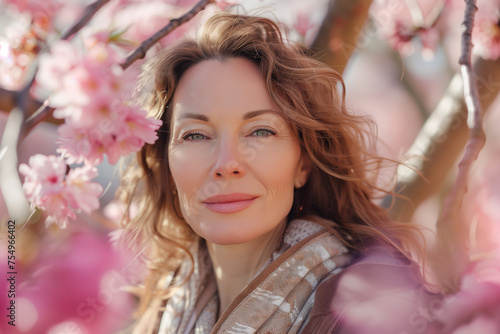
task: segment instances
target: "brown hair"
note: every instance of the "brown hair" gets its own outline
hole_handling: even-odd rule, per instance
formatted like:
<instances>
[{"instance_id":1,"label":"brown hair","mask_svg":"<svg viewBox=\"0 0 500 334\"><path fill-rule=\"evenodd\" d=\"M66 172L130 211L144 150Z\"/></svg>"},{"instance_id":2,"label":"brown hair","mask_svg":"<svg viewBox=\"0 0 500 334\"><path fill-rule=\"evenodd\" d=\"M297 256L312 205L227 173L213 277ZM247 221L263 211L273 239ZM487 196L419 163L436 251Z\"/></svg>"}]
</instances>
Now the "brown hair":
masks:
<instances>
[{"instance_id":1,"label":"brown hair","mask_svg":"<svg viewBox=\"0 0 500 334\"><path fill-rule=\"evenodd\" d=\"M190 255L187 247L198 238L189 227L176 213L169 177L167 154L171 112L168 107L181 77L192 66L205 60L224 61L229 58L244 57L257 65L267 85L271 98L288 120L291 128L295 130L303 150L311 158L312 168L308 182L295 193L293 206L288 216L289 220L302 217L320 217L317 221L331 229L350 249L363 250L373 239L385 242L410 258L410 249L419 249L415 226L390 221L385 211L373 202L374 195L380 190L374 185L373 175L381 166L382 159L372 155L366 134L368 119L348 113L344 103L344 84L340 74L311 57L307 50L292 45L284 39L277 24L265 18L220 13L211 17L205 23L196 38L184 39L161 52L145 65L140 80L139 97L150 115L163 120L164 124L159 131L159 140L153 145L146 145L138 154L138 165L130 168L123 187L126 200L140 199L140 210L136 217L127 221L126 228L129 234L144 242L149 242L149 272L142 295L142 311L148 306L153 299L166 298L167 290L160 294L156 289L161 279L178 268L180 262Z\"/></svg>"}]
</instances>

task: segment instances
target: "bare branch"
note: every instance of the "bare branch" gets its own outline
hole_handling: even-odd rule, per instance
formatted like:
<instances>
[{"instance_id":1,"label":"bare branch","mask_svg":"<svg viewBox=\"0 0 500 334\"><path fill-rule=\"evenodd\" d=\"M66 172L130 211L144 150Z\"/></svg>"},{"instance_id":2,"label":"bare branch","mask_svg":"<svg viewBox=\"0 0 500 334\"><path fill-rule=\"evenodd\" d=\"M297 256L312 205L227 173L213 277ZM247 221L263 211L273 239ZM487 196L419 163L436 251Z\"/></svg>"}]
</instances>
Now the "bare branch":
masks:
<instances>
[{"instance_id":1,"label":"bare branch","mask_svg":"<svg viewBox=\"0 0 500 334\"><path fill-rule=\"evenodd\" d=\"M330 0L327 12L321 24L321 26L315 39L310 48L317 53L316 58L341 73L343 72L352 54L356 48L364 25L368 17L368 11L372 1L370 0L352 0L348 1L334 0Z\"/></svg>"},{"instance_id":2,"label":"bare branch","mask_svg":"<svg viewBox=\"0 0 500 334\"><path fill-rule=\"evenodd\" d=\"M61 39L66 40L68 39L82 29L102 7L111 0L98 0L93 3L87 6L85 12L77 22L65 32L62 34Z\"/></svg>"},{"instance_id":3,"label":"bare branch","mask_svg":"<svg viewBox=\"0 0 500 334\"><path fill-rule=\"evenodd\" d=\"M140 46L130 53L125 60L120 66L124 69L128 68L132 64L137 60L145 57L147 51L156 43L162 38L179 26L193 18L196 14L203 10L208 4L216 2L214 0L201 0L188 12L180 17L172 20L164 27L157 32L149 38L143 41Z\"/></svg>"},{"instance_id":4,"label":"bare branch","mask_svg":"<svg viewBox=\"0 0 500 334\"><path fill-rule=\"evenodd\" d=\"M458 174L452 189L446 199L441 219L437 223L438 234L449 250L455 245L452 255L454 269L453 273L460 273L462 268L467 264L466 242L468 235L468 230L467 226L459 226L458 214L462 204L463 198L467 192L470 171L473 164L477 158L485 142L485 136L482 125L482 120L483 116L478 91L471 66L472 36L472 32L474 24L474 18L477 8L475 0L467 0L463 25L465 28L462 35L462 52L460 60L461 67L464 84L464 94L468 112L468 125L470 129L470 136L463 156L458 167ZM456 247L458 242L463 248Z\"/></svg>"}]
</instances>

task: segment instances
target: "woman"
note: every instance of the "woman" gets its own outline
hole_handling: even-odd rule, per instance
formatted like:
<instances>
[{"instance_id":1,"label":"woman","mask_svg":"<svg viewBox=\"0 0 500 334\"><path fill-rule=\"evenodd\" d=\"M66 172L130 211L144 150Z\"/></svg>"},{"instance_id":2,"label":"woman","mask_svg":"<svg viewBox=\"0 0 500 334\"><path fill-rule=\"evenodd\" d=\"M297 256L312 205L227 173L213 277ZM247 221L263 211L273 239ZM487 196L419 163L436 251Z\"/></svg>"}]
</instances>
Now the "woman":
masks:
<instances>
[{"instance_id":1,"label":"woman","mask_svg":"<svg viewBox=\"0 0 500 334\"><path fill-rule=\"evenodd\" d=\"M364 134L367 122L346 112L343 93L336 92L343 83L340 75L284 40L277 25L264 18L217 13L204 24L196 38L183 40L159 54L145 66L141 79L140 98L150 114L164 121L157 143L144 147L138 156L138 166L129 170L123 188L126 201L139 200L139 213L127 222L128 234L144 243L149 261L149 273L140 292L141 304L135 333L396 333L414 330L415 310L427 297L419 269L409 254L418 251L417 230L410 225L391 222L384 211L371 201L377 189L370 180L382 160L369 155Z\"/></svg>"}]
</instances>

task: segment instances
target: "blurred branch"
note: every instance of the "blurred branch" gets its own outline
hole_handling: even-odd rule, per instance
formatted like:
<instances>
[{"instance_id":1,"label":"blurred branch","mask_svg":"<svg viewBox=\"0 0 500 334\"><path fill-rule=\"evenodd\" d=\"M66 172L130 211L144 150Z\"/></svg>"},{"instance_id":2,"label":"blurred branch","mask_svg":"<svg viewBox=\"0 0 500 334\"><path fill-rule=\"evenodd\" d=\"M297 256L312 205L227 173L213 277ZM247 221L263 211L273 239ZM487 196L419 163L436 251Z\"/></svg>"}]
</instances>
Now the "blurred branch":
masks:
<instances>
[{"instance_id":1,"label":"blurred branch","mask_svg":"<svg viewBox=\"0 0 500 334\"><path fill-rule=\"evenodd\" d=\"M153 35L149 38L143 41L140 46L130 53L125 60L120 66L124 69L128 68L129 66L137 60L142 59L145 57L147 51L156 43L162 38L179 26L193 18L197 14L205 8L208 4L216 2L214 0L201 0L188 12L180 17L175 19L170 20L168 24Z\"/></svg>"},{"instance_id":2,"label":"blurred branch","mask_svg":"<svg viewBox=\"0 0 500 334\"><path fill-rule=\"evenodd\" d=\"M368 17L368 13L372 0L352 0L348 1L338 0L330 0L327 12L322 22L317 35L310 48L317 53L316 58L341 73L343 72L352 54L356 48L363 27Z\"/></svg>"},{"instance_id":3,"label":"blurred branch","mask_svg":"<svg viewBox=\"0 0 500 334\"><path fill-rule=\"evenodd\" d=\"M66 40L75 34L83 28L103 6L111 0L98 0L93 3L89 4L83 14L77 22L65 32L62 34L61 39Z\"/></svg>"},{"instance_id":4,"label":"blurred branch","mask_svg":"<svg viewBox=\"0 0 500 334\"><path fill-rule=\"evenodd\" d=\"M449 172L452 168L467 142L469 131L467 127L467 110L465 104L462 77L458 72L452 79L443 97L425 123L411 147L406 154L407 159L406 163L416 170L401 165L398 169L398 183L395 191L402 197L387 196L382 203L383 207L390 208L389 213L392 219L403 221L409 221L417 207L425 200L437 192L443 185ZM474 64L474 70L478 83L479 93L478 97L483 109L486 111L500 91L500 60L492 61L481 59L477 59Z\"/></svg>"},{"instance_id":5,"label":"blurred branch","mask_svg":"<svg viewBox=\"0 0 500 334\"><path fill-rule=\"evenodd\" d=\"M23 131L23 125L26 114L26 106L32 82L31 81L21 90L13 94L13 102L16 106L10 113L6 123L4 132L2 138L0 151L6 151L0 162L0 190L2 191L4 199L10 218L15 220L19 223L23 223L29 215L29 206L23 192L21 180L18 175L18 155L17 153L19 141L19 136Z\"/></svg>"},{"instance_id":6,"label":"blurred branch","mask_svg":"<svg viewBox=\"0 0 500 334\"><path fill-rule=\"evenodd\" d=\"M15 99L16 91L13 91L2 88L0 88L0 110L9 112L16 107ZM42 104L29 96L26 99L26 110L28 114L30 114L38 109Z\"/></svg>"}]
</instances>

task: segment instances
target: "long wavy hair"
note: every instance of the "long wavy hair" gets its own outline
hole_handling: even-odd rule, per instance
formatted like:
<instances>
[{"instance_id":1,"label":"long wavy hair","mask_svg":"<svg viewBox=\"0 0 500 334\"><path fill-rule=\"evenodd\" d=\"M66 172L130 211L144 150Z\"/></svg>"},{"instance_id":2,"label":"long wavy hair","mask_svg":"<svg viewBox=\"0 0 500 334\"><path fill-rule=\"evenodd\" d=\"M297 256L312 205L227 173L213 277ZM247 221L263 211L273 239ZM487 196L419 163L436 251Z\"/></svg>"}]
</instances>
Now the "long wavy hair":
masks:
<instances>
[{"instance_id":1,"label":"long wavy hair","mask_svg":"<svg viewBox=\"0 0 500 334\"><path fill-rule=\"evenodd\" d=\"M140 210L135 217L125 219L126 235L146 246L149 273L140 292L141 300L139 315L168 297L170 288L161 286L166 276L177 271L182 261L193 260L194 254L189 254L189 245L199 239L178 213L170 179L168 148L172 110L168 106L184 73L194 65L206 60L224 61L231 58L242 57L256 64L266 84L270 96L298 137L302 150L310 157L312 168L306 185L296 190L288 221L298 218L311 217L335 233L346 246L353 250L362 250L373 241L382 241L410 259L411 253L419 249L420 235L414 225L391 221L384 210L374 203L374 197L382 191L375 184L375 175L384 160L372 154L373 141L369 139L370 119L348 113L344 102L345 88L341 75L312 57L309 50L291 44L285 39L276 23L268 19L258 17L221 13L208 18L194 38L186 38L160 52L143 67L138 92L140 101L149 114L163 121L157 142L146 146L138 153L136 162L129 167L123 179L122 196L126 202L137 201Z\"/></svg>"}]
</instances>

